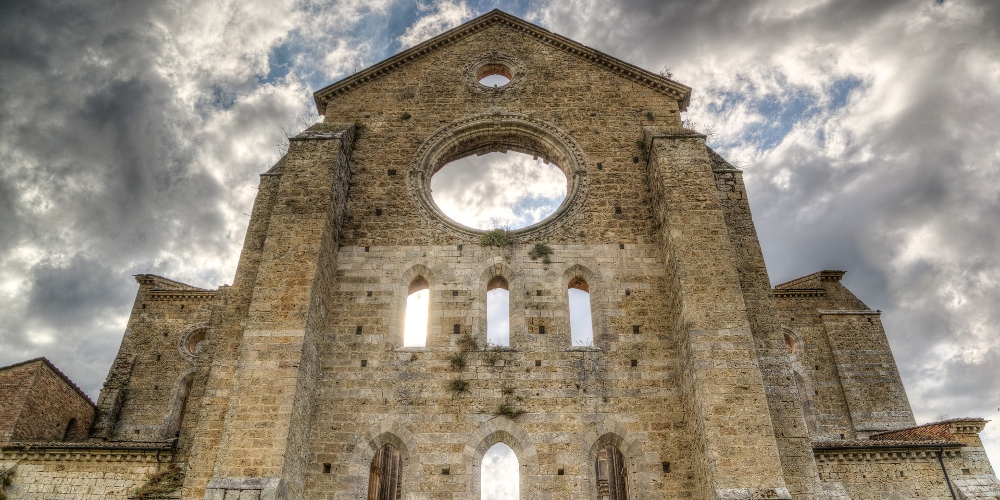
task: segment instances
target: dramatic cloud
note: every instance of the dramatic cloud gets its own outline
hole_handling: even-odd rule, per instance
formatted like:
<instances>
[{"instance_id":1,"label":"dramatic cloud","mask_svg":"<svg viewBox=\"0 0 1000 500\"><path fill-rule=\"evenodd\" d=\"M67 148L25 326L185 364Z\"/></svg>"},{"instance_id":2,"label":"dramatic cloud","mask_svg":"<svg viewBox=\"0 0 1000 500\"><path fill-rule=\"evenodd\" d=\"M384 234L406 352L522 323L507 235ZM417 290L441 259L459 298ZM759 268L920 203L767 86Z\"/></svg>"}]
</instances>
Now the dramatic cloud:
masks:
<instances>
[{"instance_id":1,"label":"dramatic cloud","mask_svg":"<svg viewBox=\"0 0 1000 500\"><path fill-rule=\"evenodd\" d=\"M995 417L1000 395L1000 303L1000 196L989 182L1000 174L1000 130L995 125L1000 117L1000 5L990 2L891 1L855 3L762 1L730 3L682 2L629 2L598 16L605 3L580 1L539 7L531 16L552 29L654 70L669 66L675 78L695 88L689 118L694 126L713 133L711 143L744 170L750 198L772 280L774 284L821 269L847 269L845 283L872 307L885 310L883 319L919 423L944 415ZM1000 459L1000 428L991 424L986 431L991 457Z\"/></svg>"},{"instance_id":2,"label":"dramatic cloud","mask_svg":"<svg viewBox=\"0 0 1000 500\"><path fill-rule=\"evenodd\" d=\"M442 212L461 224L478 229L519 229L539 222L556 211L566 196L567 176L556 166L522 153L508 152L466 157L445 165L431 179L432 197Z\"/></svg>"},{"instance_id":3,"label":"dramatic cloud","mask_svg":"<svg viewBox=\"0 0 1000 500\"><path fill-rule=\"evenodd\" d=\"M384 1L311 0L202 2L175 0L134 2L15 0L0 3L0 301L0 365L47 355L95 398L122 336L135 287L129 275L148 271L209 288L231 281L259 174L279 157L286 137L318 120L310 92L496 7L655 72L669 67L674 79L694 88L690 125L712 134L711 144L743 170L773 284L829 267L849 271L844 282L872 307L884 310L883 319L919 423L942 415L995 417L1000 394L1000 194L991 184L1000 174L1000 3L985 1L890 0L875 2L760 0L737 2L669 1ZM451 202L476 216L467 225L533 223L564 196L565 177L547 175L543 166L511 162L502 168L534 173L508 192L488 178L473 191L435 185L435 199L443 208ZM1000 427L994 422L986 430L990 455L1000 461Z\"/></svg>"}]
</instances>

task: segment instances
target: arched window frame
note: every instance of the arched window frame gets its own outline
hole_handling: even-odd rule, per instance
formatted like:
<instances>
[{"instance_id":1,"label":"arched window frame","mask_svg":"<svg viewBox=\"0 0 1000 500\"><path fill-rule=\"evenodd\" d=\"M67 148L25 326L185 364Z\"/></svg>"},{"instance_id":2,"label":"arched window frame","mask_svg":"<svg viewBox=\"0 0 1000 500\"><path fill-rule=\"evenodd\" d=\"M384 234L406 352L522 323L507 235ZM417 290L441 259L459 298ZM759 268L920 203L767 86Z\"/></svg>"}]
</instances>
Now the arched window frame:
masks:
<instances>
[{"instance_id":1,"label":"arched window frame","mask_svg":"<svg viewBox=\"0 0 1000 500\"><path fill-rule=\"evenodd\" d=\"M651 498L659 498L659 494L655 492L655 482L651 479L659 474L659 460L669 460L669 457L656 458L650 459L644 450L642 444L644 439L630 433L618 423L605 421L599 424L583 438L582 457L587 461L580 466L581 478L588 484L589 494L587 498L598 499L596 460L601 449L611 445L618 449L627 464L629 492L629 500L645 500ZM656 463L657 469L651 472L647 470L646 460Z\"/></svg>"},{"instance_id":2,"label":"arched window frame","mask_svg":"<svg viewBox=\"0 0 1000 500\"><path fill-rule=\"evenodd\" d=\"M535 485L539 478L539 468L537 452L528 434L515 422L503 417L499 417L482 424L470 437L466 443L462 459L464 463L472 465L472 471L468 491L472 493L467 498L481 500L481 485L482 463L485 454L494 444L502 442L512 449L518 459L519 467L519 499L532 499L532 492L536 491Z\"/></svg>"},{"instance_id":3,"label":"arched window frame","mask_svg":"<svg viewBox=\"0 0 1000 500\"><path fill-rule=\"evenodd\" d=\"M593 304L593 300L588 282L581 276L574 276L568 283L566 292L567 296L567 308L569 321L570 339L570 347L594 347L596 343L594 332ZM572 325L574 312L572 307L572 303L569 299L569 292L574 289L579 290L587 293L588 307L586 312L591 328L591 342L588 344L580 344L578 339L575 338L575 333ZM578 310L577 313L583 313Z\"/></svg>"},{"instance_id":4,"label":"arched window frame","mask_svg":"<svg viewBox=\"0 0 1000 500\"><path fill-rule=\"evenodd\" d=\"M410 266L400 277L395 286L391 308L392 312L389 327L389 334L387 341L391 342L397 349L411 351L421 351L438 345L442 340L440 320L441 310L439 285L436 280L436 273L422 263L417 263ZM425 347L404 347L406 309L410 286L417 277L421 277L428 282L429 295L428 302L428 323ZM353 330L354 326L348 326Z\"/></svg>"},{"instance_id":5,"label":"arched window frame","mask_svg":"<svg viewBox=\"0 0 1000 500\"><path fill-rule=\"evenodd\" d=\"M404 311L402 346L405 348L426 348L428 345L430 330L430 304L431 300L430 293L430 282L422 275L418 275L412 279L407 288L406 297L406 302L403 307ZM423 340L423 345L406 345L406 337L409 320L409 315L418 311L410 311L410 299L413 295L424 290L428 290L426 318L427 322L424 326L425 335Z\"/></svg>"},{"instance_id":6,"label":"arched window frame","mask_svg":"<svg viewBox=\"0 0 1000 500\"><path fill-rule=\"evenodd\" d=\"M513 310L511 306L511 293L509 280L500 275L495 275L487 282L486 291L486 310L487 314L486 321L487 345L493 345L497 347L510 347L512 344L511 311ZM504 289L507 293L507 344L491 343L489 339L490 323L489 318L490 292L497 289Z\"/></svg>"},{"instance_id":7,"label":"arched window frame","mask_svg":"<svg viewBox=\"0 0 1000 500\"><path fill-rule=\"evenodd\" d=\"M610 303L608 295L608 287L604 283L603 277L598 272L592 271L593 267L588 266L578 263L572 263L564 270L561 283L563 291L561 295L560 327L563 331L564 345L570 350L600 350L607 349L611 331L607 318L606 304ZM572 287L578 286L581 281L586 284L588 293L590 297L591 319L593 342L591 346L574 346L572 340L571 321L568 290Z\"/></svg>"},{"instance_id":8,"label":"arched window frame","mask_svg":"<svg viewBox=\"0 0 1000 500\"><path fill-rule=\"evenodd\" d=\"M402 498L403 482L403 460L402 451L391 443L386 443L377 450L372 458L369 468L367 498L369 500L398 500ZM376 468L379 464L384 468L385 474L377 473Z\"/></svg>"},{"instance_id":9,"label":"arched window frame","mask_svg":"<svg viewBox=\"0 0 1000 500\"><path fill-rule=\"evenodd\" d=\"M482 346L487 345L487 295L490 284L497 276L506 280L509 300L509 345L501 349L516 349L518 345L522 345L521 337L525 330L525 321L523 291L519 286L515 270L502 263L492 262L480 271L478 279L473 285L474 292L471 310L472 316L472 330L476 337L476 341Z\"/></svg>"},{"instance_id":10,"label":"arched window frame","mask_svg":"<svg viewBox=\"0 0 1000 500\"><path fill-rule=\"evenodd\" d=\"M177 380L172 391L170 400L171 405L167 415L163 433L163 437L168 440L177 437L183 423L185 414L190 408L190 396L192 391L195 369L192 368L183 373Z\"/></svg>"},{"instance_id":11,"label":"arched window frame","mask_svg":"<svg viewBox=\"0 0 1000 500\"><path fill-rule=\"evenodd\" d=\"M73 417L67 422L61 441L65 442L73 440L77 437L79 424L77 418Z\"/></svg>"}]
</instances>

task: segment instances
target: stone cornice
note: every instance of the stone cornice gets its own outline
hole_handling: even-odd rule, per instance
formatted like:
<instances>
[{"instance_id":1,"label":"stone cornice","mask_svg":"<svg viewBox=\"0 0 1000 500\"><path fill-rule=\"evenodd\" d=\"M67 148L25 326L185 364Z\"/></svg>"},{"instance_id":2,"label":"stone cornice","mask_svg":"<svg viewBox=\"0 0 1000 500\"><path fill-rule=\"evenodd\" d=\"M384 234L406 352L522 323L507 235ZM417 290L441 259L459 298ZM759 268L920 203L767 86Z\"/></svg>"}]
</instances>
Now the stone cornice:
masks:
<instances>
[{"instance_id":1,"label":"stone cornice","mask_svg":"<svg viewBox=\"0 0 1000 500\"><path fill-rule=\"evenodd\" d=\"M13 444L0 448L0 460L37 461L70 461L93 462L135 462L156 463L169 462L172 458L173 453L170 443L152 443L142 446L88 446L88 443L47 443L45 444Z\"/></svg>"},{"instance_id":2,"label":"stone cornice","mask_svg":"<svg viewBox=\"0 0 1000 500\"><path fill-rule=\"evenodd\" d=\"M961 456L962 445L956 442L935 444L929 442L925 444L913 443L903 443L879 445L866 444L862 446L838 445L834 443L813 443L814 454L818 463L829 462L840 462L920 460L936 459L940 455L946 458Z\"/></svg>"},{"instance_id":3,"label":"stone cornice","mask_svg":"<svg viewBox=\"0 0 1000 500\"><path fill-rule=\"evenodd\" d=\"M686 111L690 102L691 88L618 59L500 11L494 10L490 12L417 45L364 70L339 81L315 92L314 97L319 113L325 116L326 106L330 99L377 79L398 68L421 58L447 45L483 30L493 25L498 24L532 37L541 42L553 46L627 79L678 100L679 111Z\"/></svg>"},{"instance_id":4,"label":"stone cornice","mask_svg":"<svg viewBox=\"0 0 1000 500\"><path fill-rule=\"evenodd\" d=\"M819 289L797 289L791 290L773 289L771 292L773 297L778 298L819 298L826 297L826 290L821 288Z\"/></svg>"},{"instance_id":5,"label":"stone cornice","mask_svg":"<svg viewBox=\"0 0 1000 500\"><path fill-rule=\"evenodd\" d=\"M157 301L192 300L210 300L214 298L217 292L215 291L173 290L157 290L149 292L150 300Z\"/></svg>"},{"instance_id":6,"label":"stone cornice","mask_svg":"<svg viewBox=\"0 0 1000 500\"><path fill-rule=\"evenodd\" d=\"M872 310L866 309L864 310L817 310L817 313L821 315L866 315L864 316L873 315L880 316L881 312L880 310Z\"/></svg>"}]
</instances>

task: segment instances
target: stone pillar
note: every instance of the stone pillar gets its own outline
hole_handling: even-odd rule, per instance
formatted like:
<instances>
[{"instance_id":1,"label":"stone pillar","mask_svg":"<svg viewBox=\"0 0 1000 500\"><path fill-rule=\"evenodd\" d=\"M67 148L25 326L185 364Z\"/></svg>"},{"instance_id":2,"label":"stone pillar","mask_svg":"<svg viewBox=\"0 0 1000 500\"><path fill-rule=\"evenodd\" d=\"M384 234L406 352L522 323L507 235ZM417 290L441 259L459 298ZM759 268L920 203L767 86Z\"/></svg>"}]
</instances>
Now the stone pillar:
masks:
<instances>
[{"instance_id":1,"label":"stone pillar","mask_svg":"<svg viewBox=\"0 0 1000 500\"><path fill-rule=\"evenodd\" d=\"M870 434L915 426L914 417L880 319L879 311L865 310L841 310L819 311L832 351L855 431L859 438L867 438Z\"/></svg>"},{"instance_id":2,"label":"stone pillar","mask_svg":"<svg viewBox=\"0 0 1000 500\"><path fill-rule=\"evenodd\" d=\"M780 326L776 304L771 294L770 282L752 218L741 171L734 168L713 151L708 150L718 196L724 212L752 332L755 340L756 348L785 479L791 494L797 498L821 498L825 496L820 483L811 441L805 421L800 389L795 382L792 364Z\"/></svg>"},{"instance_id":3,"label":"stone pillar","mask_svg":"<svg viewBox=\"0 0 1000 500\"><path fill-rule=\"evenodd\" d=\"M678 334L682 336L683 389L693 437L692 460L701 477L706 499L791 498L785 483L762 377L724 214L718 198L703 135L678 127L665 127L658 129L647 128L645 138L648 166L648 174L660 244L668 270L673 276L680 316Z\"/></svg>"},{"instance_id":4,"label":"stone pillar","mask_svg":"<svg viewBox=\"0 0 1000 500\"><path fill-rule=\"evenodd\" d=\"M317 125L292 139L282 168L280 184L270 217L261 260L247 314L213 473L205 492L206 500L247 496L264 500L301 497L312 399L318 367L314 337L325 328L327 316L333 317L335 311L330 307L340 229L345 209L350 173L348 160L353 141L354 128Z\"/></svg>"}]
</instances>

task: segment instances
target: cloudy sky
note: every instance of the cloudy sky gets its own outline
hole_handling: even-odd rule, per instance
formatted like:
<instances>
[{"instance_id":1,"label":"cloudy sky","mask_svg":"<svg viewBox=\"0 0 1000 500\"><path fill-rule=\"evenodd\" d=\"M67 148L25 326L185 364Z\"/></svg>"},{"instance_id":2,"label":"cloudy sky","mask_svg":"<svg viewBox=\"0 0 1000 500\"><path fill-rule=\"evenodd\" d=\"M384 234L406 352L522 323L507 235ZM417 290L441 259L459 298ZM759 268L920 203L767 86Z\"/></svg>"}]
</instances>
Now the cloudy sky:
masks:
<instances>
[{"instance_id":1,"label":"cloudy sky","mask_svg":"<svg viewBox=\"0 0 1000 500\"><path fill-rule=\"evenodd\" d=\"M95 399L118 346L137 285L130 275L151 272L209 288L231 282L259 175L279 157L284 138L318 120L310 92L495 7L655 72L668 66L675 79L695 88L688 117L723 155L743 169L773 284L822 269L846 269L845 283L882 316L919 424L943 415L1000 418L1000 191L993 185L1000 172L1000 3L988 0L829 1L825 0L671 1L496 1L220 0L212 1L8 0L0 3L0 366L44 354ZM1000 462L1000 421L985 431L994 463ZM523 188L529 213L547 195ZM498 193L486 192L481 206L496 206Z\"/></svg>"}]
</instances>

